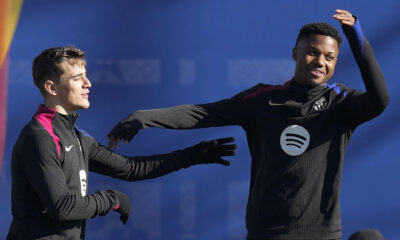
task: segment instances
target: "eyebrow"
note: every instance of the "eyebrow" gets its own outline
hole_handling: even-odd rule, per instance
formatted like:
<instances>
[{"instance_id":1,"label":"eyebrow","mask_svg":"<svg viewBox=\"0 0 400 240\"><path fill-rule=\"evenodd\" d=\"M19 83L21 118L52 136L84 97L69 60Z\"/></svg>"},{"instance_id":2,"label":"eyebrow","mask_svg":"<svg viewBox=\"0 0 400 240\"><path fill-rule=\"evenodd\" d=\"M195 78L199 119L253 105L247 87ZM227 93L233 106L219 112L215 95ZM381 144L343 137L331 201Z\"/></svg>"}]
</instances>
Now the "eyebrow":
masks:
<instances>
[{"instance_id":1,"label":"eyebrow","mask_svg":"<svg viewBox=\"0 0 400 240\"><path fill-rule=\"evenodd\" d=\"M320 50L312 46L310 46L306 49L310 49L317 50L318 52L322 52ZM330 51L327 53L331 54L335 54L335 52Z\"/></svg>"},{"instance_id":2,"label":"eyebrow","mask_svg":"<svg viewBox=\"0 0 400 240\"><path fill-rule=\"evenodd\" d=\"M82 72L84 73L80 73L69 77L69 78L73 78L81 76L87 72Z\"/></svg>"}]
</instances>

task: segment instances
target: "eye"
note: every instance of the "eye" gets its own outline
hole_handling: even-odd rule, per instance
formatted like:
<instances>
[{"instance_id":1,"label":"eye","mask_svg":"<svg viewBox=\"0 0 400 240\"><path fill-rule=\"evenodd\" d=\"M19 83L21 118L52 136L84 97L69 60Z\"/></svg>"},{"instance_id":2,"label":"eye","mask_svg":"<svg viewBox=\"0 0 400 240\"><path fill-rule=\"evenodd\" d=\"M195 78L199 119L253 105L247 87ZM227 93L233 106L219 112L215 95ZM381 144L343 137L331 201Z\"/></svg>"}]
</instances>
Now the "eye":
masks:
<instances>
[{"instance_id":1,"label":"eye","mask_svg":"<svg viewBox=\"0 0 400 240\"><path fill-rule=\"evenodd\" d=\"M334 61L335 59L335 57L330 55L328 55L327 57L326 55L326 60L329 61Z\"/></svg>"},{"instance_id":2,"label":"eye","mask_svg":"<svg viewBox=\"0 0 400 240\"><path fill-rule=\"evenodd\" d=\"M318 54L314 51L310 51L306 53L308 54L306 55L315 56Z\"/></svg>"}]
</instances>

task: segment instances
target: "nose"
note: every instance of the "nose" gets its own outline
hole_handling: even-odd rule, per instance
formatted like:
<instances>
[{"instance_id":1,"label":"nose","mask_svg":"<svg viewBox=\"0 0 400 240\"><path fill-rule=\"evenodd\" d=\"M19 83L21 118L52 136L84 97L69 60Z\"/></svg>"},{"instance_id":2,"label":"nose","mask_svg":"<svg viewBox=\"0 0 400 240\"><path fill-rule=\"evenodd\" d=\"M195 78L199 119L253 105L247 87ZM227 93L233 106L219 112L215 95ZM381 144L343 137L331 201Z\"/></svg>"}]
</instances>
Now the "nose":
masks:
<instances>
[{"instance_id":1,"label":"nose","mask_svg":"<svg viewBox=\"0 0 400 240\"><path fill-rule=\"evenodd\" d=\"M84 87L87 88L92 88L90 87L92 86L90 81L85 75L84 77Z\"/></svg>"},{"instance_id":2,"label":"nose","mask_svg":"<svg viewBox=\"0 0 400 240\"><path fill-rule=\"evenodd\" d=\"M315 57L314 62L316 64L321 67L322 66L324 66L325 62L325 57L321 54L319 54L319 55Z\"/></svg>"}]
</instances>

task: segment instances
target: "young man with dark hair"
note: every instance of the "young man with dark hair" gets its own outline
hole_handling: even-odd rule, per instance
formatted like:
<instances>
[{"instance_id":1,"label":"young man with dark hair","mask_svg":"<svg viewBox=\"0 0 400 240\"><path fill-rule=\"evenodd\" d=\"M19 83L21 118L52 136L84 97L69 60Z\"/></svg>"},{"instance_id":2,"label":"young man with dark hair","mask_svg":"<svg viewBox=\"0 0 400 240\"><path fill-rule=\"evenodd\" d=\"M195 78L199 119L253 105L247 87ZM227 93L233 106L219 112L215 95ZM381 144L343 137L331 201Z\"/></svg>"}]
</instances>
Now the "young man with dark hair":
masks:
<instances>
[{"instance_id":1,"label":"young man with dark hair","mask_svg":"<svg viewBox=\"0 0 400 240\"><path fill-rule=\"evenodd\" d=\"M121 221L125 224L130 215L130 203L127 195L117 190L109 190L88 194L88 172L90 171L128 181L134 181L162 176L171 172L197 164L217 163L229 166L229 161L220 158L224 156L232 156L235 152L236 145L232 144L233 138L227 138L204 142L191 147L166 154L140 157L126 157L118 154L101 145L93 138L74 124L77 118L76 110L89 108L89 91L91 84L86 75L86 63L83 51L71 46L47 49L34 59L32 69L35 84L43 95L45 104L40 106L33 118L23 129L13 149L12 156L12 208L13 220L11 224L7 239L85 239L85 220L98 216L103 216L114 210L120 214Z\"/></svg>"},{"instance_id":2,"label":"young man with dark hair","mask_svg":"<svg viewBox=\"0 0 400 240\"><path fill-rule=\"evenodd\" d=\"M181 129L188 129L232 125L240 125L245 130L252 159L250 186L246 217L247 239L341 239L341 226L339 194L344 155L346 147L354 130L361 124L379 115L387 106L389 98L385 81L370 45L361 31L359 20L346 10L336 10L334 18L340 22L351 47L366 87L366 92L349 88L341 84L327 84L328 80L333 76L338 57L341 38L337 30L328 24L316 23L304 26L301 30L291 56L296 63L294 78L279 87L261 83L230 98L207 104L177 106L172 108L137 111L116 125L109 134L110 146L117 147L120 140L130 141L140 129L150 127Z\"/></svg>"}]
</instances>

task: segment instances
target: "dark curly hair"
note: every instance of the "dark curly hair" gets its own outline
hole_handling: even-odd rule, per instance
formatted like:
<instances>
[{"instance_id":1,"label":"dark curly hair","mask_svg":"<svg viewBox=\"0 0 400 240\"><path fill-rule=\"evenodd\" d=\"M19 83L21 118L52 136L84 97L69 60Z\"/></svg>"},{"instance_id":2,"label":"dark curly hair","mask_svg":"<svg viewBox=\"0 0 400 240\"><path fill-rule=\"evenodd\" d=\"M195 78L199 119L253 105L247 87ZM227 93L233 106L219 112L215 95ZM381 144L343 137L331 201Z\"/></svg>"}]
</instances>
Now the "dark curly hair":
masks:
<instances>
[{"instance_id":1,"label":"dark curly hair","mask_svg":"<svg viewBox=\"0 0 400 240\"><path fill-rule=\"evenodd\" d=\"M62 62L66 61L70 64L82 63L86 67L85 53L81 50L71 45L63 47L56 47L47 49L42 52L33 60L32 65L32 74L34 83L39 89L43 94L44 86L44 82L47 80L51 80L58 83L60 76L64 73L60 65Z\"/></svg>"},{"instance_id":2,"label":"dark curly hair","mask_svg":"<svg viewBox=\"0 0 400 240\"><path fill-rule=\"evenodd\" d=\"M342 42L342 39L337 29L331 25L326 23L318 22L314 22L316 23L312 23L305 25L301 28L296 41L296 47L298 43L302 38L305 38L312 34L316 34L323 35L333 37L338 43L339 48Z\"/></svg>"}]
</instances>

